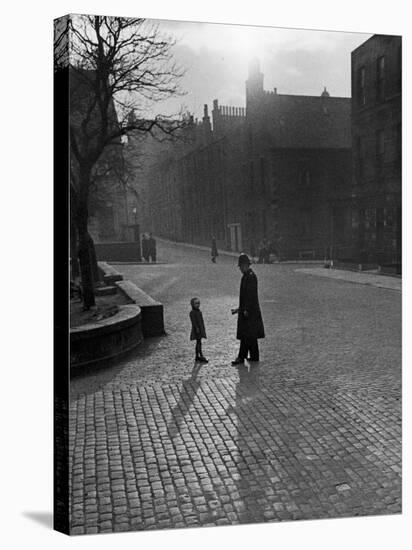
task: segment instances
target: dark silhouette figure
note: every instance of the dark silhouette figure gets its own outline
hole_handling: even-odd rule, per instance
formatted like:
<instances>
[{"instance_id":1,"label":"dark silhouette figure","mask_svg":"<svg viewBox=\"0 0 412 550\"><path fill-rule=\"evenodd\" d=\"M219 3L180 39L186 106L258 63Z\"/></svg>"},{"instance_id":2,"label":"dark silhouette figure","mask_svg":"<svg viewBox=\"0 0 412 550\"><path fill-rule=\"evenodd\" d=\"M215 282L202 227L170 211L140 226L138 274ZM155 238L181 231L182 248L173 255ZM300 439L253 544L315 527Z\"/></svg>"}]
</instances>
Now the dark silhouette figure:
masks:
<instances>
[{"instance_id":1,"label":"dark silhouette figure","mask_svg":"<svg viewBox=\"0 0 412 550\"><path fill-rule=\"evenodd\" d=\"M156 262L156 257L157 253L156 248L156 241L153 236L151 232L149 235L148 244L148 256L152 262Z\"/></svg>"},{"instance_id":2,"label":"dark silhouette figure","mask_svg":"<svg viewBox=\"0 0 412 550\"><path fill-rule=\"evenodd\" d=\"M270 244L266 238L264 238L261 242L259 248L259 256L258 263L270 263Z\"/></svg>"},{"instance_id":3,"label":"dark silhouette figure","mask_svg":"<svg viewBox=\"0 0 412 550\"><path fill-rule=\"evenodd\" d=\"M251 262L253 263L255 262L256 252L256 248L254 240L252 240L250 244L250 252Z\"/></svg>"},{"instance_id":4,"label":"dark silhouette figure","mask_svg":"<svg viewBox=\"0 0 412 550\"><path fill-rule=\"evenodd\" d=\"M238 266L242 274L239 297L239 307L231 312L238 315L237 330L237 339L240 340L240 346L238 356L232 363L232 365L242 364L249 354L249 361L259 361L259 356L258 339L265 337L264 327L258 297L258 286L257 277L250 267L250 260L246 254L240 254L238 262Z\"/></svg>"},{"instance_id":5,"label":"dark silhouette figure","mask_svg":"<svg viewBox=\"0 0 412 550\"><path fill-rule=\"evenodd\" d=\"M148 238L146 234L143 234L141 243L142 251L142 255L145 261L148 262L149 260L149 242Z\"/></svg>"},{"instance_id":6,"label":"dark silhouette figure","mask_svg":"<svg viewBox=\"0 0 412 550\"><path fill-rule=\"evenodd\" d=\"M200 310L200 301L197 297L193 297L190 302L192 309L190 312L190 318L192 327L190 337L191 340L196 340L195 353L195 362L208 363L208 360L203 356L202 349L202 338L207 339L203 317L202 313Z\"/></svg>"},{"instance_id":7,"label":"dark silhouette figure","mask_svg":"<svg viewBox=\"0 0 412 550\"><path fill-rule=\"evenodd\" d=\"M180 433L181 426L193 402L200 385L200 383L197 377L202 366L195 362L190 378L183 381L183 383L178 402L172 411L172 419L168 426L168 432L171 439Z\"/></svg>"},{"instance_id":8,"label":"dark silhouette figure","mask_svg":"<svg viewBox=\"0 0 412 550\"><path fill-rule=\"evenodd\" d=\"M219 254L218 253L215 237L212 237L211 250L211 259L213 263L216 263L216 258L217 258Z\"/></svg>"}]
</instances>

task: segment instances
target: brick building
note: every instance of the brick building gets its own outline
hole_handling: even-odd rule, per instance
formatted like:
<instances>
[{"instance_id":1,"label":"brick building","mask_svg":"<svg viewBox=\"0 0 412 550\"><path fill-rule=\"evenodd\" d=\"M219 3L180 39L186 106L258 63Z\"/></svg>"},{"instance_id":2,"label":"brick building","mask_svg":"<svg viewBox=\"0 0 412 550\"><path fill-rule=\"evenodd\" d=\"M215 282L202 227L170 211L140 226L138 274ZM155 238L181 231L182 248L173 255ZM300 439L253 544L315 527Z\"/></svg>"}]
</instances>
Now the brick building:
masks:
<instances>
[{"instance_id":1,"label":"brick building","mask_svg":"<svg viewBox=\"0 0 412 550\"><path fill-rule=\"evenodd\" d=\"M158 150L145 176L147 199L147 223L152 231L161 236L201 244L210 244L211 234L217 238L218 246L236 251L245 250L249 252L253 242L256 247L263 238L267 238L283 258L300 257L322 258L329 253L332 242L332 216L340 197L350 192L351 164L350 111L350 99L330 97L326 89L317 97L278 94L277 90L265 91L258 61L253 61L249 68L249 77L246 83L246 108L221 106L214 99L211 120L206 105L202 121L191 119L181 141Z\"/></svg>"},{"instance_id":2,"label":"brick building","mask_svg":"<svg viewBox=\"0 0 412 550\"><path fill-rule=\"evenodd\" d=\"M353 226L353 254L362 260L382 265L390 264L400 271L401 257L401 95L402 54L401 37L397 36L374 35L352 52L352 116L353 162L352 216Z\"/></svg>"}]
</instances>

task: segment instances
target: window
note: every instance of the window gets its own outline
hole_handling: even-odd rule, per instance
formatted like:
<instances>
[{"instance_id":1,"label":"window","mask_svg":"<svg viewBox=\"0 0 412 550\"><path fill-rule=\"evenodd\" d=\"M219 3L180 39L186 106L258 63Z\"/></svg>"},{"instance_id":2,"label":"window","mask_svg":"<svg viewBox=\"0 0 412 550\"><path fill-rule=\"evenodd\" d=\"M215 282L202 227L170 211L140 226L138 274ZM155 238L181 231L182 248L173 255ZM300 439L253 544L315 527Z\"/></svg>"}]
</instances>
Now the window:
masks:
<instances>
[{"instance_id":1,"label":"window","mask_svg":"<svg viewBox=\"0 0 412 550\"><path fill-rule=\"evenodd\" d=\"M376 173L377 179L381 179L383 176L384 161L385 145L385 141L384 130L378 130L376 133Z\"/></svg>"},{"instance_id":2,"label":"window","mask_svg":"<svg viewBox=\"0 0 412 550\"><path fill-rule=\"evenodd\" d=\"M362 183L365 175L365 148L364 139L359 135L356 139L356 175L358 183Z\"/></svg>"},{"instance_id":3,"label":"window","mask_svg":"<svg viewBox=\"0 0 412 550\"><path fill-rule=\"evenodd\" d=\"M357 91L358 89L358 102L360 106L362 106L366 104L366 100L365 85L366 78L365 67L360 67L358 70L358 76L357 80L358 84Z\"/></svg>"},{"instance_id":4,"label":"window","mask_svg":"<svg viewBox=\"0 0 412 550\"><path fill-rule=\"evenodd\" d=\"M384 101L385 97L385 58L386 57L382 56L377 59L377 101Z\"/></svg>"}]
</instances>

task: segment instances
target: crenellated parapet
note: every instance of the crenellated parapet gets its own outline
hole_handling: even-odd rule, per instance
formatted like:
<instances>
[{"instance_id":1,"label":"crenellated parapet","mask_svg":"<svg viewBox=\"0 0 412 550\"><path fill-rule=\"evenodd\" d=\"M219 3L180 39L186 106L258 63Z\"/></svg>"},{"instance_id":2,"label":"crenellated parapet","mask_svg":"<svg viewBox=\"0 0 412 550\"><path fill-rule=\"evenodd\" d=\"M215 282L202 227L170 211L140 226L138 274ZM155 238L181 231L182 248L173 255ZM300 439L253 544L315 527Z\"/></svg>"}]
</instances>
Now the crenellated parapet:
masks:
<instances>
[{"instance_id":1,"label":"crenellated parapet","mask_svg":"<svg viewBox=\"0 0 412 550\"><path fill-rule=\"evenodd\" d=\"M239 125L239 124L243 124L246 119L246 108L242 107L238 107L222 105L219 105L217 98L213 102L212 118L213 122L213 133L221 133Z\"/></svg>"},{"instance_id":2,"label":"crenellated parapet","mask_svg":"<svg viewBox=\"0 0 412 550\"><path fill-rule=\"evenodd\" d=\"M220 116L231 117L245 117L246 115L246 108L242 107L223 106L219 106L218 111Z\"/></svg>"}]
</instances>

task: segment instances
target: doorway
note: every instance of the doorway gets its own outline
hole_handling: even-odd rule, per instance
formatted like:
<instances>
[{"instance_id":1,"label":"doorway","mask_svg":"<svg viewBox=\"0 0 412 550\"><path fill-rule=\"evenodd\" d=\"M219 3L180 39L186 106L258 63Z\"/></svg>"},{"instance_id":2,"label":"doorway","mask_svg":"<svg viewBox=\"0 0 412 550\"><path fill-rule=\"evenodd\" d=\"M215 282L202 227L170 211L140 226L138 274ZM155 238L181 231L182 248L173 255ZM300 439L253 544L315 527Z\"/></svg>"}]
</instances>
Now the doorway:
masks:
<instances>
[{"instance_id":1,"label":"doorway","mask_svg":"<svg viewBox=\"0 0 412 550\"><path fill-rule=\"evenodd\" d=\"M230 231L230 247L231 251L240 252L242 249L241 227L240 223L235 223L231 224L227 224Z\"/></svg>"}]
</instances>

